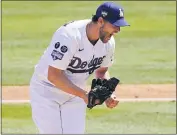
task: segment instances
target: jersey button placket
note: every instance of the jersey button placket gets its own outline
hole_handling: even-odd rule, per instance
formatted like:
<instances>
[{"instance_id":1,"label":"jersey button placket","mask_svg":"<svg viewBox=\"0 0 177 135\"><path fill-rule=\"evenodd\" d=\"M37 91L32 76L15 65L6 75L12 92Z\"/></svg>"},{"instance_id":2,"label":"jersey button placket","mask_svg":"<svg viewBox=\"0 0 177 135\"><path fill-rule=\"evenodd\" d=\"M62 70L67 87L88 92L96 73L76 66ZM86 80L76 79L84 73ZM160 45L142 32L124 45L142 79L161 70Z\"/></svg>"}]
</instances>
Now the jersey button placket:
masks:
<instances>
[{"instance_id":1,"label":"jersey button placket","mask_svg":"<svg viewBox=\"0 0 177 135\"><path fill-rule=\"evenodd\" d=\"M92 46L92 56L90 62L91 62L92 60L92 65L93 63L92 59L93 61L93 56L95 59L95 46ZM88 74L91 74L95 71L89 71ZM93 68L93 65L92 66L89 68Z\"/></svg>"}]
</instances>

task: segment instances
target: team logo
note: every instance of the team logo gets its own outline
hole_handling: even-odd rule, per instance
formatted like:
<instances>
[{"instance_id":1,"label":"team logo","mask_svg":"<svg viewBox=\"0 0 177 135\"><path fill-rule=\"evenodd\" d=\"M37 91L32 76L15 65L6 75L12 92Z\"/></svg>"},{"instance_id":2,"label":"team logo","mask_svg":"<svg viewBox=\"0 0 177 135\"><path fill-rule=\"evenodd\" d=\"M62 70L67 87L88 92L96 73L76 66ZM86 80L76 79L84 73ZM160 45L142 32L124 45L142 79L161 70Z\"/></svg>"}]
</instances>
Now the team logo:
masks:
<instances>
[{"instance_id":1,"label":"team logo","mask_svg":"<svg viewBox=\"0 0 177 135\"><path fill-rule=\"evenodd\" d=\"M66 53L68 49L67 46L63 46L60 48L61 52Z\"/></svg>"},{"instance_id":2,"label":"team logo","mask_svg":"<svg viewBox=\"0 0 177 135\"><path fill-rule=\"evenodd\" d=\"M119 15L121 17L125 16L124 15L123 11L121 10L123 9L119 9L120 12Z\"/></svg>"},{"instance_id":3,"label":"team logo","mask_svg":"<svg viewBox=\"0 0 177 135\"><path fill-rule=\"evenodd\" d=\"M106 17L108 13L106 11L102 11L102 13L101 13L103 17Z\"/></svg>"},{"instance_id":4,"label":"team logo","mask_svg":"<svg viewBox=\"0 0 177 135\"><path fill-rule=\"evenodd\" d=\"M58 49L60 45L60 42L56 42L58 43L55 43L55 48Z\"/></svg>"},{"instance_id":5,"label":"team logo","mask_svg":"<svg viewBox=\"0 0 177 135\"><path fill-rule=\"evenodd\" d=\"M51 54L51 55L53 59L54 60L58 60L56 59L62 60L62 59L64 55L65 54L63 54L56 50L53 50Z\"/></svg>"},{"instance_id":6,"label":"team logo","mask_svg":"<svg viewBox=\"0 0 177 135\"><path fill-rule=\"evenodd\" d=\"M69 65L69 69L68 67L67 70L72 72L73 73L84 73L89 72L87 73L92 74L95 70L95 69L99 68L101 64L103 61L103 59L107 56L100 57L96 57L95 59L94 55L92 59L89 63L87 61L83 61L79 58L77 57L73 57L73 58L70 63Z\"/></svg>"}]
</instances>

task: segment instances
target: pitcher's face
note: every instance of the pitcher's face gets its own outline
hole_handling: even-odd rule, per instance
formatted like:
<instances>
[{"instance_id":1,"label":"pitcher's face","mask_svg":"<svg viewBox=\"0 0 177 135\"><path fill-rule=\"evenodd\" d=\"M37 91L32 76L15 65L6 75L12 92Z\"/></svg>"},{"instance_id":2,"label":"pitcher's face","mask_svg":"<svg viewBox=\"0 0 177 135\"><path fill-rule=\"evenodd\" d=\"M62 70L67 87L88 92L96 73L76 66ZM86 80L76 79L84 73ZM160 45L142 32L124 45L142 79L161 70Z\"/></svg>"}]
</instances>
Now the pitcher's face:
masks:
<instances>
[{"instance_id":1,"label":"pitcher's face","mask_svg":"<svg viewBox=\"0 0 177 135\"><path fill-rule=\"evenodd\" d=\"M104 43L107 43L114 34L120 32L120 27L117 27L106 21L104 21L101 26L99 30L99 36L100 40Z\"/></svg>"}]
</instances>

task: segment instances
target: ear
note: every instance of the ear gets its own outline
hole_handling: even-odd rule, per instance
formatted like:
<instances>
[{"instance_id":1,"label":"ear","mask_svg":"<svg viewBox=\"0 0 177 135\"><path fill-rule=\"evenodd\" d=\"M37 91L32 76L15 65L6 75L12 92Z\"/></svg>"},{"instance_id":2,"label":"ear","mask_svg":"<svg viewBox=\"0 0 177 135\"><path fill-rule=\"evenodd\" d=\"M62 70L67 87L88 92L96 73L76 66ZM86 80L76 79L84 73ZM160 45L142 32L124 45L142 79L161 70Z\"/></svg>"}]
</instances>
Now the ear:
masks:
<instances>
[{"instance_id":1,"label":"ear","mask_svg":"<svg viewBox=\"0 0 177 135\"><path fill-rule=\"evenodd\" d=\"M97 23L98 21L98 25L101 27L104 23L104 19L101 17L99 17Z\"/></svg>"}]
</instances>

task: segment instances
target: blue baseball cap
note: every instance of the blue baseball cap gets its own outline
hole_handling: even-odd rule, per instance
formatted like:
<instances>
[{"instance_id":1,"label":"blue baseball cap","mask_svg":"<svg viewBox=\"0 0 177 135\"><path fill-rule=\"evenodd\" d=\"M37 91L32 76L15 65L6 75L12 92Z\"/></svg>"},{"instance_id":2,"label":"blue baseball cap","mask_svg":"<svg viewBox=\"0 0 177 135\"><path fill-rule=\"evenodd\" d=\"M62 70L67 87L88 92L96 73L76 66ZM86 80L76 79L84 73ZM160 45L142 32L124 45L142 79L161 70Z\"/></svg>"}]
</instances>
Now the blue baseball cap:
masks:
<instances>
[{"instance_id":1,"label":"blue baseball cap","mask_svg":"<svg viewBox=\"0 0 177 135\"><path fill-rule=\"evenodd\" d=\"M119 27L130 26L125 20L124 17L124 10L121 6L117 5L113 2L106 2L102 4L97 8L96 12L96 16L98 17L102 17L102 18L110 23L115 26Z\"/></svg>"}]
</instances>

